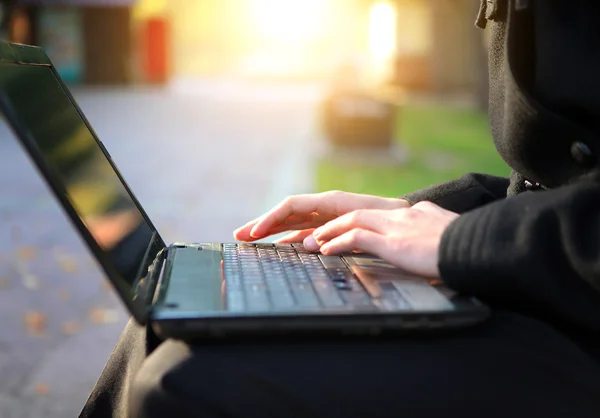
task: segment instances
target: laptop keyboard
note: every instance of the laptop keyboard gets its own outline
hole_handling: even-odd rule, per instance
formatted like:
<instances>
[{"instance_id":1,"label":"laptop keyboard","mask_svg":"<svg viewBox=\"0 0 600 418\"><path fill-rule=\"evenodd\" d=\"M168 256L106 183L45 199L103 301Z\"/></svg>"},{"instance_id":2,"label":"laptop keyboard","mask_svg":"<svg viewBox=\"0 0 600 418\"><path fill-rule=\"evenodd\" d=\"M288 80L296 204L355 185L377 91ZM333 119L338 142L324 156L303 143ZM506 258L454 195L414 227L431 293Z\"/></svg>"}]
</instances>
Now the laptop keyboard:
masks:
<instances>
[{"instance_id":1,"label":"laptop keyboard","mask_svg":"<svg viewBox=\"0 0 600 418\"><path fill-rule=\"evenodd\" d=\"M321 308L339 308L346 307L368 309L374 307L371 297L340 257L330 257L306 251L302 244L287 245L283 244L245 243L223 244L224 273L225 277L228 309L232 311L264 311Z\"/></svg>"}]
</instances>

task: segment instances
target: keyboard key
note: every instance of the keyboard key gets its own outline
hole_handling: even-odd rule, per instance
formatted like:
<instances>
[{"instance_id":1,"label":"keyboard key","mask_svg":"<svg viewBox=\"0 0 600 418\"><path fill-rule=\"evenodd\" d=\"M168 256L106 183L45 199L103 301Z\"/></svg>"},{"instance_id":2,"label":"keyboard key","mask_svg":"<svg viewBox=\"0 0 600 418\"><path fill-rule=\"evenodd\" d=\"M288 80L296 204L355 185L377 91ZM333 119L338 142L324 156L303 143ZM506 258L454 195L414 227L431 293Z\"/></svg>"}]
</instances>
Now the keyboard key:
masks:
<instances>
[{"instance_id":1,"label":"keyboard key","mask_svg":"<svg viewBox=\"0 0 600 418\"><path fill-rule=\"evenodd\" d=\"M273 310L313 309L320 307L338 308L346 306L365 308L373 305L370 297L340 257L330 257L307 251L302 244L285 245L264 243L244 243L237 245L223 245L224 272L226 283L228 307L232 310L266 311Z\"/></svg>"},{"instance_id":2,"label":"keyboard key","mask_svg":"<svg viewBox=\"0 0 600 418\"><path fill-rule=\"evenodd\" d=\"M299 306L308 308L317 307L319 306L319 302L310 283L310 282L303 283L301 282L294 281L290 283L290 287L295 298Z\"/></svg>"},{"instance_id":3,"label":"keyboard key","mask_svg":"<svg viewBox=\"0 0 600 418\"><path fill-rule=\"evenodd\" d=\"M287 296L280 296L276 298L273 299L273 305L274 309L283 310L290 310L297 306L294 300L291 295Z\"/></svg>"},{"instance_id":4,"label":"keyboard key","mask_svg":"<svg viewBox=\"0 0 600 418\"><path fill-rule=\"evenodd\" d=\"M332 256L318 255L319 258L323 265L326 269L345 268L347 269L347 266L340 257L336 256Z\"/></svg>"},{"instance_id":5,"label":"keyboard key","mask_svg":"<svg viewBox=\"0 0 600 418\"><path fill-rule=\"evenodd\" d=\"M328 270L328 272L331 278L334 282L346 282L349 280L353 279L354 276L353 276L352 272L346 269L337 269L333 270Z\"/></svg>"},{"instance_id":6,"label":"keyboard key","mask_svg":"<svg viewBox=\"0 0 600 418\"><path fill-rule=\"evenodd\" d=\"M244 295L240 290L233 290L227 289L227 297L226 302L228 310L237 312L245 310Z\"/></svg>"},{"instance_id":7,"label":"keyboard key","mask_svg":"<svg viewBox=\"0 0 600 418\"><path fill-rule=\"evenodd\" d=\"M341 296L344 301L349 305L357 307L372 306L372 299L366 294L349 291L341 292Z\"/></svg>"},{"instance_id":8,"label":"keyboard key","mask_svg":"<svg viewBox=\"0 0 600 418\"><path fill-rule=\"evenodd\" d=\"M270 304L268 296L266 292L250 292L246 291L246 302L248 310L257 311L270 311Z\"/></svg>"},{"instance_id":9,"label":"keyboard key","mask_svg":"<svg viewBox=\"0 0 600 418\"><path fill-rule=\"evenodd\" d=\"M337 289L347 291L345 290L350 290L353 288L345 281L333 281L334 285Z\"/></svg>"},{"instance_id":10,"label":"keyboard key","mask_svg":"<svg viewBox=\"0 0 600 418\"><path fill-rule=\"evenodd\" d=\"M344 303L340 296L338 292L331 281L327 278L328 279L317 279L313 280L313 285L324 307L340 307L344 305Z\"/></svg>"}]
</instances>

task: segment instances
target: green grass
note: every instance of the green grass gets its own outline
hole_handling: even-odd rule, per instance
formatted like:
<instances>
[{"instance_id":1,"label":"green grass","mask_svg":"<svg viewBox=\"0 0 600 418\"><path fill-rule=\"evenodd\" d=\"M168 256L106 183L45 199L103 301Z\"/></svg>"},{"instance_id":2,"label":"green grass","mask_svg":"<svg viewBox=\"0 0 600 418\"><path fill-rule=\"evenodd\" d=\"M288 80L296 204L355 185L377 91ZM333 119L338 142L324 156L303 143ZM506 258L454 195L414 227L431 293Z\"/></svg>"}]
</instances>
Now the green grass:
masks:
<instances>
[{"instance_id":1,"label":"green grass","mask_svg":"<svg viewBox=\"0 0 600 418\"><path fill-rule=\"evenodd\" d=\"M510 170L496 153L490 134L486 114L474 110L446 107L404 106L398 119L397 136L402 145L408 149L408 161L400 166L377 166L365 164L353 164L322 160L317 163L317 191L340 190L391 197L401 195L423 187L456 178L468 172L476 172L507 176Z\"/></svg>"}]
</instances>

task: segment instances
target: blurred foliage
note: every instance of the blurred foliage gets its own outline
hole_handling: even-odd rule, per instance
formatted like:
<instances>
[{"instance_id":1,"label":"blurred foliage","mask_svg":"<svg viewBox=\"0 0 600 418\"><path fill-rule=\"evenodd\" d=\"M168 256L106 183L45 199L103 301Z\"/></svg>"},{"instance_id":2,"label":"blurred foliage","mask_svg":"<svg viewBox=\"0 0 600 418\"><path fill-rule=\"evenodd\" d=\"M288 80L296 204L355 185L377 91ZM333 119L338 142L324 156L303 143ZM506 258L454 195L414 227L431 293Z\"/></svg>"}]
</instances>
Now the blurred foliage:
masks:
<instances>
[{"instance_id":1,"label":"blurred foliage","mask_svg":"<svg viewBox=\"0 0 600 418\"><path fill-rule=\"evenodd\" d=\"M340 190L394 197L434 184L453 179L469 172L476 172L508 177L510 169L498 155L493 144L486 114L476 110L438 106L409 106L399 109L397 137L402 147L406 148L408 152L407 162L401 165L378 166L370 164L351 164L323 159L317 163L316 191Z\"/></svg>"}]
</instances>

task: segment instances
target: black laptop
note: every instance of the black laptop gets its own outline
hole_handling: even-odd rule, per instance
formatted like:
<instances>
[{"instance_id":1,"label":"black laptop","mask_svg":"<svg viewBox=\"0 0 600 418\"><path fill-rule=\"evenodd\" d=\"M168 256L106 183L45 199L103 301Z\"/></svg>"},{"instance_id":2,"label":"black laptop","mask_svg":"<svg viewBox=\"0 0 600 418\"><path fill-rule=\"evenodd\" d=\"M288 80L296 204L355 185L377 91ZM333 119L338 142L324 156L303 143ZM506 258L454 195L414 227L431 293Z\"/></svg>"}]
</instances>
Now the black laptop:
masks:
<instances>
[{"instance_id":1,"label":"black laptop","mask_svg":"<svg viewBox=\"0 0 600 418\"><path fill-rule=\"evenodd\" d=\"M469 326L485 320L490 310L474 298L457 294L437 282L409 275L377 258L362 253L334 257L308 252L300 244L185 242L166 245L150 219L124 180L103 144L98 138L41 48L1 42L0 47L0 109L81 236L87 244L131 313L140 324L148 324L163 338L195 339L199 337L252 335L281 333L376 334L388 331L431 330Z\"/></svg>"}]
</instances>

